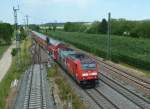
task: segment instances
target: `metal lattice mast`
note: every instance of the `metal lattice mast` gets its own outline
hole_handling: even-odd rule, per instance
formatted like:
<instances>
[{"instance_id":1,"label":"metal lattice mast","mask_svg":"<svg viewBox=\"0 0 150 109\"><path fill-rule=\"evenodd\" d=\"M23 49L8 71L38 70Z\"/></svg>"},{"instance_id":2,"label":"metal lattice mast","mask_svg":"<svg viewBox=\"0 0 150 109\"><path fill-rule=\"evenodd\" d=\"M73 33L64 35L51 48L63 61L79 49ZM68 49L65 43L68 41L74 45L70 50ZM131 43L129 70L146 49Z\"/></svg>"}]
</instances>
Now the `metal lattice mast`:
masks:
<instances>
[{"instance_id":1,"label":"metal lattice mast","mask_svg":"<svg viewBox=\"0 0 150 109\"><path fill-rule=\"evenodd\" d=\"M29 19L28 21L29 16L28 15L24 16L26 17L26 27L27 35L29 35L29 26L28 28Z\"/></svg>"},{"instance_id":2,"label":"metal lattice mast","mask_svg":"<svg viewBox=\"0 0 150 109\"><path fill-rule=\"evenodd\" d=\"M17 12L19 9L20 8L17 8L13 7L14 15L15 31L14 34L15 32L16 42L16 49L17 53L16 60L17 70L19 68L20 62L20 38L18 29L18 25Z\"/></svg>"}]
</instances>

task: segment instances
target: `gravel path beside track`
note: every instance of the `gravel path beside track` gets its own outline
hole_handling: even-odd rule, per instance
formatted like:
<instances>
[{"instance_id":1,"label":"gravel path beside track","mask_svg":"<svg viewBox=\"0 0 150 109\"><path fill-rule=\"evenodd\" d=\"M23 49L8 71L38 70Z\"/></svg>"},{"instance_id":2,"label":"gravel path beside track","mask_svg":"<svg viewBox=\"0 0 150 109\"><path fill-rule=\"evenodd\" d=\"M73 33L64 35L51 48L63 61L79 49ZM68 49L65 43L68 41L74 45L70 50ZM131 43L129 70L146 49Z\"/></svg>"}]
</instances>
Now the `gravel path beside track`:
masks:
<instances>
[{"instance_id":1,"label":"gravel path beside track","mask_svg":"<svg viewBox=\"0 0 150 109\"><path fill-rule=\"evenodd\" d=\"M5 75L8 71L10 67L12 62L12 58L11 53L13 47L14 49L15 45L13 45L15 44L11 45L3 55L3 56L0 61L0 83L1 81Z\"/></svg>"}]
</instances>

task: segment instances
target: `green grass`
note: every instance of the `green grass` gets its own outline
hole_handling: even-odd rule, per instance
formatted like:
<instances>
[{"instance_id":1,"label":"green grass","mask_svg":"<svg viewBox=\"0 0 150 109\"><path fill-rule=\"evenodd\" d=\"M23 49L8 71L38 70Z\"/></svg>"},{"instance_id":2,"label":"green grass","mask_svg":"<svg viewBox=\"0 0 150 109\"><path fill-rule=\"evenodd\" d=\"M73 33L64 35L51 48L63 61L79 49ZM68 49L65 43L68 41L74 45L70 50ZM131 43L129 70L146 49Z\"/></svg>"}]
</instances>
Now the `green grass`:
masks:
<instances>
[{"instance_id":1,"label":"green grass","mask_svg":"<svg viewBox=\"0 0 150 109\"><path fill-rule=\"evenodd\" d=\"M141 69L127 64L123 63L118 63L121 65L125 66L129 68L134 69L138 71L139 71L139 75L144 75L148 77L150 77L150 70Z\"/></svg>"},{"instance_id":2,"label":"green grass","mask_svg":"<svg viewBox=\"0 0 150 109\"><path fill-rule=\"evenodd\" d=\"M112 49L111 47L112 53L112 58L111 56L112 61L118 62L122 62L136 67L148 70L150 70L150 39L139 39L127 37L121 37L113 35L112 36ZM106 58L107 54L107 35L90 34L74 32L60 32L56 31L58 32L52 32L48 33L49 36L57 39L62 40L75 46L86 51L93 53L101 57Z\"/></svg>"},{"instance_id":3,"label":"green grass","mask_svg":"<svg viewBox=\"0 0 150 109\"><path fill-rule=\"evenodd\" d=\"M3 54L7 49L9 46L7 45L0 45L0 59L1 59Z\"/></svg>"},{"instance_id":4,"label":"green grass","mask_svg":"<svg viewBox=\"0 0 150 109\"><path fill-rule=\"evenodd\" d=\"M71 88L62 75L59 74L58 70L58 66L54 66L48 70L48 75L50 78L54 78L55 80L55 82L58 86L59 90L59 94L62 101L66 102L67 100L68 94L71 94L72 96L72 101L73 109L85 109L85 107L81 101L79 97L77 97L77 96L73 90Z\"/></svg>"},{"instance_id":5,"label":"green grass","mask_svg":"<svg viewBox=\"0 0 150 109\"><path fill-rule=\"evenodd\" d=\"M9 94L11 89L10 90L10 85L13 80L15 79L19 79L22 74L27 68L29 65L30 61L30 57L29 53L24 51L24 49L23 45L27 44L28 45L29 45L29 40L28 43L24 42L22 42L21 47L22 49L21 54L21 58L27 61L25 62L27 63L24 63L20 64L20 66L18 70L16 68L16 57L13 57L12 64L9 70L3 79L0 83L0 109L4 109L5 108L6 100L6 99ZM30 46L26 46L28 47Z\"/></svg>"}]
</instances>

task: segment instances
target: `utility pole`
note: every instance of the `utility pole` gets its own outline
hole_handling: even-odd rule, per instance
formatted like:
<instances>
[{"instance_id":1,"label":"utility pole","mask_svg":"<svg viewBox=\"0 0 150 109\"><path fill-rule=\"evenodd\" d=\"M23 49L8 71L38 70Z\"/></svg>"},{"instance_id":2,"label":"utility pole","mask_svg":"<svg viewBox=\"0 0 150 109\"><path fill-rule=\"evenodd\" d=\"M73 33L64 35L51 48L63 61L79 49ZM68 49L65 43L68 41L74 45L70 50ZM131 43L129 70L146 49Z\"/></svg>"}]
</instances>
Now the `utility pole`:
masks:
<instances>
[{"instance_id":1,"label":"utility pole","mask_svg":"<svg viewBox=\"0 0 150 109\"><path fill-rule=\"evenodd\" d=\"M26 17L26 27L27 35L29 35L29 26L28 28L29 16L28 15L24 16Z\"/></svg>"},{"instance_id":2,"label":"utility pole","mask_svg":"<svg viewBox=\"0 0 150 109\"><path fill-rule=\"evenodd\" d=\"M111 13L109 11L108 16L108 34L107 47L107 59L110 60L111 60Z\"/></svg>"},{"instance_id":3,"label":"utility pole","mask_svg":"<svg viewBox=\"0 0 150 109\"><path fill-rule=\"evenodd\" d=\"M18 25L17 12L19 10L19 6L18 8L13 7L14 15L15 31L14 34L15 32L16 42L16 49L17 53L16 60L16 66L18 70L20 63L21 65L20 61L21 63L20 58L20 38L19 34Z\"/></svg>"}]
</instances>

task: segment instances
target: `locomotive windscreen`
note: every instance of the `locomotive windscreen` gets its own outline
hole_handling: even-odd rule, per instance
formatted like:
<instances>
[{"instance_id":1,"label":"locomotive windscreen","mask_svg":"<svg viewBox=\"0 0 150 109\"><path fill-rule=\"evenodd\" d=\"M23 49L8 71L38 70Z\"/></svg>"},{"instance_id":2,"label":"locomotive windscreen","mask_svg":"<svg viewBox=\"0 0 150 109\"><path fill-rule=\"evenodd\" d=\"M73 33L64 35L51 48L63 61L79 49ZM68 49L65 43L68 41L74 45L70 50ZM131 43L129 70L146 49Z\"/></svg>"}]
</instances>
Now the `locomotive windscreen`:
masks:
<instances>
[{"instance_id":1,"label":"locomotive windscreen","mask_svg":"<svg viewBox=\"0 0 150 109\"><path fill-rule=\"evenodd\" d=\"M94 63L90 63L92 64L82 64L82 69L85 70L95 70L96 68L96 64Z\"/></svg>"}]
</instances>

